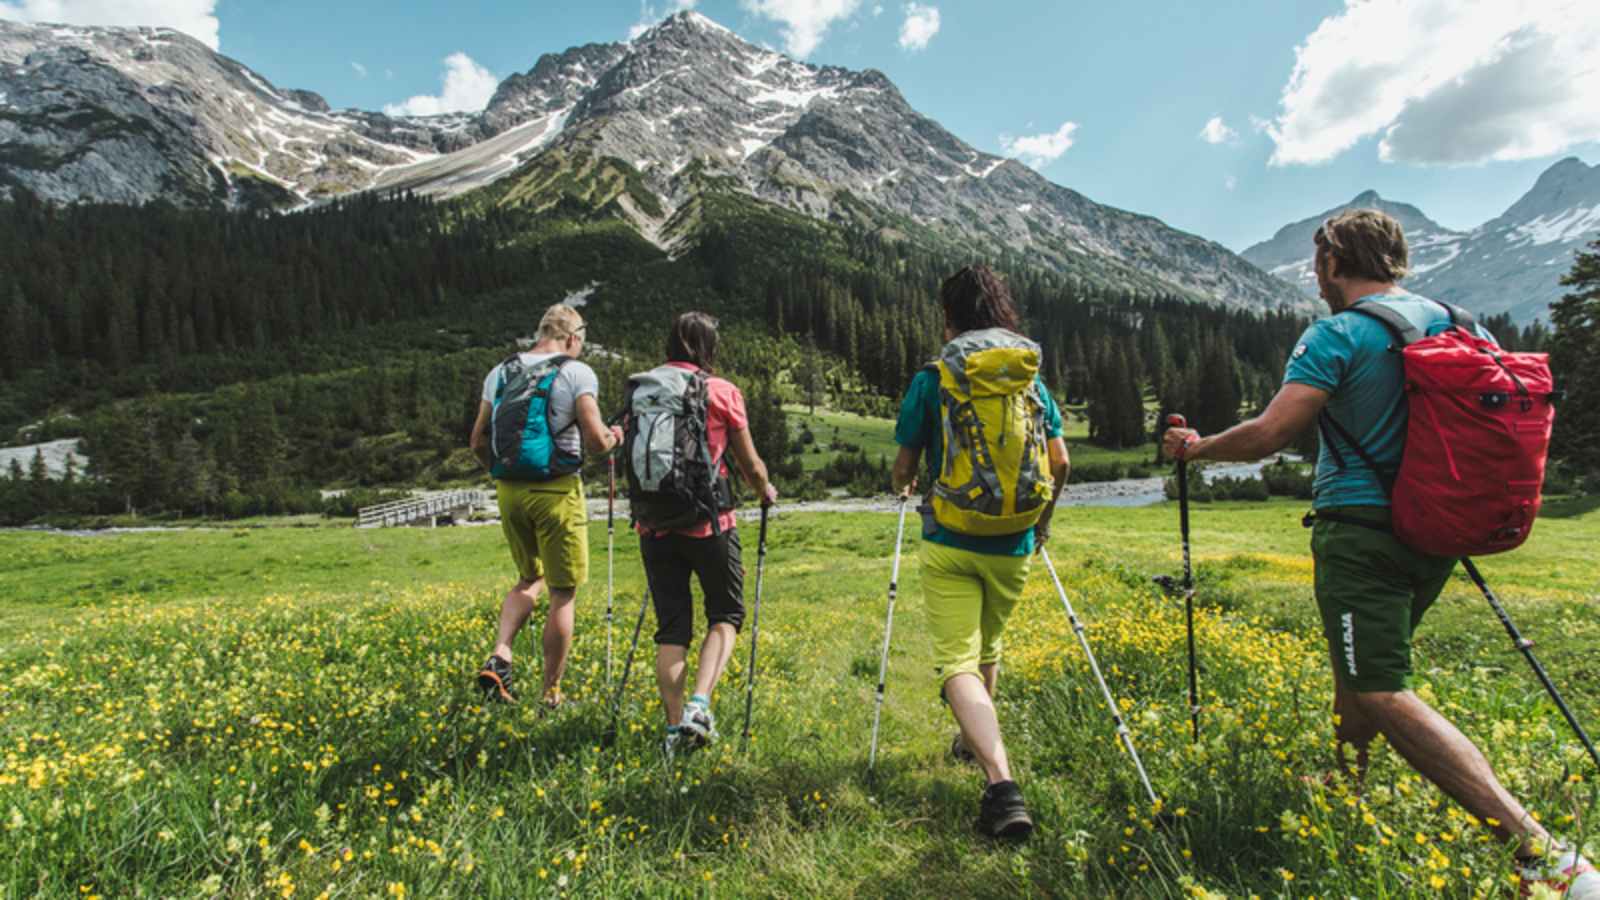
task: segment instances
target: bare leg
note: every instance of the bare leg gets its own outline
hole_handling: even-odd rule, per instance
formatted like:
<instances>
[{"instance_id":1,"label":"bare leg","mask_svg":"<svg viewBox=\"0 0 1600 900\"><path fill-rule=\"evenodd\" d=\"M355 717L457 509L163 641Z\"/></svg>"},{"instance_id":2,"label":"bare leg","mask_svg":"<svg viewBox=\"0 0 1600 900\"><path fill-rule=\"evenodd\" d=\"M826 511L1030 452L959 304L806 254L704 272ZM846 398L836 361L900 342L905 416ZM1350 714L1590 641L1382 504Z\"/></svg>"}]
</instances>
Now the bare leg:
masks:
<instances>
[{"instance_id":1,"label":"bare leg","mask_svg":"<svg viewBox=\"0 0 1600 900\"><path fill-rule=\"evenodd\" d=\"M995 707L983 681L979 677L969 673L961 673L950 678L945 682L943 690L962 732L964 743L974 754L984 770L989 784L1011 780L1007 755L1001 738Z\"/></svg>"},{"instance_id":2,"label":"bare leg","mask_svg":"<svg viewBox=\"0 0 1600 900\"><path fill-rule=\"evenodd\" d=\"M695 682L694 694L710 698L732 654L737 633L730 623L717 623L709 629L702 645Z\"/></svg>"},{"instance_id":3,"label":"bare leg","mask_svg":"<svg viewBox=\"0 0 1600 900\"><path fill-rule=\"evenodd\" d=\"M989 664L980 664L980 672L984 686L991 699L996 696L998 673L999 666L997 662Z\"/></svg>"},{"instance_id":4,"label":"bare leg","mask_svg":"<svg viewBox=\"0 0 1600 900\"><path fill-rule=\"evenodd\" d=\"M662 643L657 648L656 670L659 690L669 727L681 724L685 696L687 647Z\"/></svg>"},{"instance_id":5,"label":"bare leg","mask_svg":"<svg viewBox=\"0 0 1600 900\"><path fill-rule=\"evenodd\" d=\"M513 660L513 644L515 637L531 615L544 584L543 578L520 580L505 596L502 605L494 654L509 662Z\"/></svg>"},{"instance_id":6,"label":"bare leg","mask_svg":"<svg viewBox=\"0 0 1600 900\"><path fill-rule=\"evenodd\" d=\"M1338 719L1335 729L1337 744L1337 760L1341 773L1347 777L1355 777L1358 793L1364 784L1369 765L1370 743L1378 733L1378 725L1367 715L1356 701L1356 696L1341 685L1336 665L1334 679L1335 688L1334 712ZM1355 769L1353 773L1346 752L1347 746L1353 746L1356 753Z\"/></svg>"},{"instance_id":7,"label":"bare leg","mask_svg":"<svg viewBox=\"0 0 1600 900\"><path fill-rule=\"evenodd\" d=\"M1480 820L1494 819L1500 823L1494 830L1504 839L1518 841L1526 854L1534 841L1549 846L1549 835L1502 786L1481 751L1451 723L1410 691L1353 693L1349 695L1350 704L1375 723L1390 743L1416 770Z\"/></svg>"},{"instance_id":8,"label":"bare leg","mask_svg":"<svg viewBox=\"0 0 1600 900\"><path fill-rule=\"evenodd\" d=\"M543 631L542 640L544 655L544 693L547 697L553 691L558 690L571 646L574 632L575 589L552 589L550 591L550 605Z\"/></svg>"}]
</instances>

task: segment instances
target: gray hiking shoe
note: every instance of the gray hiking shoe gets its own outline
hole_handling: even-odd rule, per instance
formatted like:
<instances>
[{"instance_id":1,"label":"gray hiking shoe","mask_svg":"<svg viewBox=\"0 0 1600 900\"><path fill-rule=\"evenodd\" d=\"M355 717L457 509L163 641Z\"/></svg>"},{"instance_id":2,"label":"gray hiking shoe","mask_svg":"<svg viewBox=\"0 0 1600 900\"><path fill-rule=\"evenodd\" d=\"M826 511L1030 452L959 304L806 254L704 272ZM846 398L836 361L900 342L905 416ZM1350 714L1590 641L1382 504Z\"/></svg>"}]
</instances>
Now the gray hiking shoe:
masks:
<instances>
[{"instance_id":1,"label":"gray hiking shoe","mask_svg":"<svg viewBox=\"0 0 1600 900\"><path fill-rule=\"evenodd\" d=\"M715 726L715 718L709 708L691 699L684 709L681 728L697 747L714 743L718 736Z\"/></svg>"},{"instance_id":2,"label":"gray hiking shoe","mask_svg":"<svg viewBox=\"0 0 1600 900\"><path fill-rule=\"evenodd\" d=\"M950 750L952 758L959 763L970 765L977 765L977 758L970 748L965 743L962 734L958 731L953 739Z\"/></svg>"},{"instance_id":3,"label":"gray hiking shoe","mask_svg":"<svg viewBox=\"0 0 1600 900\"><path fill-rule=\"evenodd\" d=\"M517 703L517 696L513 690L512 664L497 655L491 655L477 675L477 684L484 697L485 702Z\"/></svg>"},{"instance_id":4,"label":"gray hiking shoe","mask_svg":"<svg viewBox=\"0 0 1600 900\"><path fill-rule=\"evenodd\" d=\"M663 754L669 762L673 760L677 754L685 749L685 734L680 726L667 726L662 745Z\"/></svg>"}]
</instances>

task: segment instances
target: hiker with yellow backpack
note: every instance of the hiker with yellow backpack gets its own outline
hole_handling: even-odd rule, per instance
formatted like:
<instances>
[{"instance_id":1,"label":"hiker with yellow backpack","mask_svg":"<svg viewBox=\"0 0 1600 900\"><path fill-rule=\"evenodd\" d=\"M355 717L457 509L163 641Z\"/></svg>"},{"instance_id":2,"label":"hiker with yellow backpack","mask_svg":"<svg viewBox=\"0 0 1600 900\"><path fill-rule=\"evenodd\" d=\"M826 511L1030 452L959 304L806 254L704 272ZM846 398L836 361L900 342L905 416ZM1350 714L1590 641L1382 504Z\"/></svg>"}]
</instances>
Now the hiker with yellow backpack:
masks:
<instances>
[{"instance_id":1,"label":"hiker with yellow backpack","mask_svg":"<svg viewBox=\"0 0 1600 900\"><path fill-rule=\"evenodd\" d=\"M919 459L927 465L928 488L923 505L922 581L940 691L960 726L951 751L959 759L976 761L987 777L976 828L990 838L1024 839L1034 827L1010 770L993 702L1005 626L1027 580L1034 552L1047 538L1054 507L1070 468L1060 411L1039 377L1041 347L1019 333L1021 320L1004 282L986 266L962 268L940 286L946 342L937 362L917 373L903 399L894 437L900 448L893 471L895 489L908 498L916 488Z\"/></svg>"}]
</instances>

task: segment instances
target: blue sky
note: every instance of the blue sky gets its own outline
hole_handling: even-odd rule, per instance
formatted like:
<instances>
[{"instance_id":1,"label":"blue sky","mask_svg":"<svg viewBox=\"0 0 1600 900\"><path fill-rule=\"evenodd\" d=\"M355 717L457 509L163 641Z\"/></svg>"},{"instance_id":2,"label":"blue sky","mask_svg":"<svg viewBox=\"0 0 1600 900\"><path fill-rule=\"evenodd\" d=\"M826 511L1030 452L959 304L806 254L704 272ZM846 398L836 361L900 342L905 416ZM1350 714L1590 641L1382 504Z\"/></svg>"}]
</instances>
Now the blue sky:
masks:
<instances>
[{"instance_id":1,"label":"blue sky","mask_svg":"<svg viewBox=\"0 0 1600 900\"><path fill-rule=\"evenodd\" d=\"M1045 0L900 0L672 0L566 3L543 0L415 0L411 2L276 0L0 0L0 16L27 18L31 8L78 6L86 20L110 5L122 15L213 33L222 50L283 86L316 89L335 105L379 109L418 96L440 96L448 56L465 74L500 78L531 68L540 55L583 43L625 40L634 26L688 5L746 37L819 63L884 70L914 106L982 150L1019 155L1051 179L1104 203L1151 215L1238 249L1372 187L1388 198L1412 202L1447 227L1470 228L1502 212L1554 161L1569 154L1600 163L1600 79L1589 49L1600 43L1600 19L1576 0L1389 0L1348 8L1341 0L1086 3ZM456 90L476 97L468 77Z\"/></svg>"}]
</instances>

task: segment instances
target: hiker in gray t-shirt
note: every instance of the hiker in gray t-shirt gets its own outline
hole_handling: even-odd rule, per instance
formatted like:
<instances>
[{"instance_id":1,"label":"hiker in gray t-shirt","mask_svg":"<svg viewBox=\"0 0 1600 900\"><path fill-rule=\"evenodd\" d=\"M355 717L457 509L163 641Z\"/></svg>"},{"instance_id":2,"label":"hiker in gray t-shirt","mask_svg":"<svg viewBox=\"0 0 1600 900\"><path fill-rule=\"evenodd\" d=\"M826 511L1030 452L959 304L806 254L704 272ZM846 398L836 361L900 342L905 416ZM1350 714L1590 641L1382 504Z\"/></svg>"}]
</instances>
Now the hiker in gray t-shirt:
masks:
<instances>
[{"instance_id":1,"label":"hiker in gray t-shirt","mask_svg":"<svg viewBox=\"0 0 1600 900\"><path fill-rule=\"evenodd\" d=\"M621 429L604 425L598 403L598 378L589 366L577 360L583 349L586 326L576 310L559 304L546 311L539 325L538 344L518 357L526 387L526 373L557 357L566 357L549 383L547 421L561 465L524 479L498 468L492 441L507 439L504 434L495 436L494 409L509 381L506 371L512 360L497 365L486 378L470 444L481 462L497 474L496 487L502 527L520 578L503 600L494 651L477 676L486 699L512 702L512 642L531 614L542 590L549 588L550 606L543 633L543 679L541 701L546 708L556 708L562 701L559 685L572 642L576 591L587 580L589 552L586 502L578 470L584 452L608 454L622 442Z\"/></svg>"}]
</instances>

